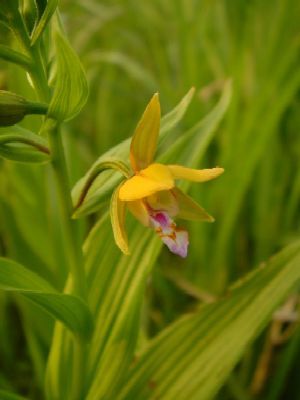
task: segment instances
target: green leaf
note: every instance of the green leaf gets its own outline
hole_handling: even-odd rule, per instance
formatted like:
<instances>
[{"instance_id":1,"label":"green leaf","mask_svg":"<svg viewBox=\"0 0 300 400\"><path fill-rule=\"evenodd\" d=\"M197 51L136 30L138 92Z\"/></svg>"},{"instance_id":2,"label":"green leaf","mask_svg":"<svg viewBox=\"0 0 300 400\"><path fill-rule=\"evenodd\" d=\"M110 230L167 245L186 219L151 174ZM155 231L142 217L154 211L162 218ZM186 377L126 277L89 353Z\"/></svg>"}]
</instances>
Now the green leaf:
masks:
<instances>
[{"instance_id":1,"label":"green leaf","mask_svg":"<svg viewBox=\"0 0 300 400\"><path fill-rule=\"evenodd\" d=\"M138 63L135 59L130 57L126 54L120 52L114 51L99 51L99 49L96 49L89 59L91 63L92 63L101 67L104 62L114 65L118 66L123 69L123 71L127 72L130 77L144 85L150 92L150 93L155 91L158 85L151 73L141 64Z\"/></svg>"},{"instance_id":2,"label":"green leaf","mask_svg":"<svg viewBox=\"0 0 300 400\"><path fill-rule=\"evenodd\" d=\"M1 400L28 400L28 399L22 396L20 396L12 392L9 392L4 390L0 390L0 396Z\"/></svg>"},{"instance_id":3,"label":"green leaf","mask_svg":"<svg viewBox=\"0 0 300 400\"><path fill-rule=\"evenodd\" d=\"M58 0L47 0L47 5L42 15L42 16L35 27L32 33L31 40L31 45L34 45L35 43L42 34L47 26L58 5Z\"/></svg>"},{"instance_id":4,"label":"green leaf","mask_svg":"<svg viewBox=\"0 0 300 400\"><path fill-rule=\"evenodd\" d=\"M101 174L94 181L92 187L81 206L76 211L74 215L77 218L87 215L97 210L104 202L108 200L113 190L119 182L121 178L114 172L109 171ZM83 191L87 181L92 174L93 171L97 169L97 165L99 165L107 159L114 157L115 158L122 159L125 163L128 162L130 144L131 138L129 138L119 144L100 157L92 166L83 178L82 178L77 182L72 191L73 204L76 205ZM161 118L160 135L159 140L166 138L167 134L181 121L192 99L194 92L194 88L191 88L174 109Z\"/></svg>"},{"instance_id":5,"label":"green leaf","mask_svg":"<svg viewBox=\"0 0 300 400\"><path fill-rule=\"evenodd\" d=\"M88 87L86 77L80 61L77 55L71 47L65 36L64 36L58 31L54 31L54 39L56 51L56 67L54 81L54 90L49 107L48 115L52 118L62 121L71 119L77 114L78 114L86 102L88 95Z\"/></svg>"},{"instance_id":6,"label":"green leaf","mask_svg":"<svg viewBox=\"0 0 300 400\"><path fill-rule=\"evenodd\" d=\"M48 144L46 140L40 136L18 126L0 128L0 157L15 161L29 163L43 163L50 160L50 152L48 148Z\"/></svg>"},{"instance_id":7,"label":"green leaf","mask_svg":"<svg viewBox=\"0 0 300 400\"><path fill-rule=\"evenodd\" d=\"M9 47L1 44L0 47L0 56L3 60L11 62L21 66L27 70L29 70L31 66L31 59L25 55L17 51L16 51Z\"/></svg>"},{"instance_id":8,"label":"green leaf","mask_svg":"<svg viewBox=\"0 0 300 400\"><path fill-rule=\"evenodd\" d=\"M98 162L94 163L92 167L86 175L84 181L82 181L83 185L79 194L79 196L75 203L75 210L80 207L88 193L94 182L101 173L108 170L114 170L119 172L128 179L130 177L130 173L129 166L123 162L119 160L113 159L107 159L105 160L99 160ZM73 216L76 217L76 211Z\"/></svg>"},{"instance_id":9,"label":"green leaf","mask_svg":"<svg viewBox=\"0 0 300 400\"><path fill-rule=\"evenodd\" d=\"M75 296L67 294L61 294L55 289L45 280L35 273L27 269L23 266L11 260L4 258L0 258L0 288L4 290L19 293L33 302L45 310L53 317L64 323L73 333L78 334L83 337L88 338L91 332L92 322L92 318L87 306L83 301Z\"/></svg>"},{"instance_id":10,"label":"green leaf","mask_svg":"<svg viewBox=\"0 0 300 400\"><path fill-rule=\"evenodd\" d=\"M164 116L163 117L161 121L161 126L160 133L162 136L165 132L166 133L175 127L181 120L185 114L190 103L193 97L195 92L195 88L193 86L182 99L178 105L170 112Z\"/></svg>"},{"instance_id":11,"label":"green leaf","mask_svg":"<svg viewBox=\"0 0 300 400\"><path fill-rule=\"evenodd\" d=\"M215 395L231 372L246 348L263 329L275 310L294 287L300 278L300 245L299 240L275 256L265 265L255 271L243 280L239 282L225 298L213 304L203 306L198 313L187 315L176 322L148 343L146 350L138 357L138 361L129 373L123 388L116 398L120 400L137 398L148 399L156 398L171 399L178 398L179 394L181 400L204 400L213 399Z\"/></svg>"}]
</instances>

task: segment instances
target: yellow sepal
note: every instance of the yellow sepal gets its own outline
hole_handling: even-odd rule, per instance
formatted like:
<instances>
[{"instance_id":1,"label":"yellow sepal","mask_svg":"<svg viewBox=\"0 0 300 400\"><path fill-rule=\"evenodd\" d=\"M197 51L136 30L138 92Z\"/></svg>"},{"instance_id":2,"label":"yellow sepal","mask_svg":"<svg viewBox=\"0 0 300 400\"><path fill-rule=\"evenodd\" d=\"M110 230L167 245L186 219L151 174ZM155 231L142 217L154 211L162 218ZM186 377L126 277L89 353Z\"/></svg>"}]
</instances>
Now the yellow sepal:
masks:
<instances>
[{"instance_id":1,"label":"yellow sepal","mask_svg":"<svg viewBox=\"0 0 300 400\"><path fill-rule=\"evenodd\" d=\"M134 215L134 217L140 221L144 226L148 226L150 225L149 214L146 206L142 200L137 200L135 201L130 201L126 203L130 212Z\"/></svg>"},{"instance_id":2,"label":"yellow sepal","mask_svg":"<svg viewBox=\"0 0 300 400\"><path fill-rule=\"evenodd\" d=\"M224 172L224 169L219 167L208 169L200 169L202 170L188 168L178 165L168 165L168 167L174 179L183 179L196 182L203 182L211 180L216 178Z\"/></svg>"},{"instance_id":3,"label":"yellow sepal","mask_svg":"<svg viewBox=\"0 0 300 400\"><path fill-rule=\"evenodd\" d=\"M172 192L177 200L179 208L179 211L177 215L178 218L190 220L201 221L214 222L214 218L210 215L197 203L190 197L177 188L173 188Z\"/></svg>"},{"instance_id":4,"label":"yellow sepal","mask_svg":"<svg viewBox=\"0 0 300 400\"><path fill-rule=\"evenodd\" d=\"M137 126L131 142L130 153L130 160L132 167L135 172L140 170L148 166L152 162L156 150L158 137L160 128L160 119L161 115L160 110L160 106L158 92L152 98L146 108Z\"/></svg>"},{"instance_id":5,"label":"yellow sepal","mask_svg":"<svg viewBox=\"0 0 300 400\"><path fill-rule=\"evenodd\" d=\"M128 246L127 233L126 235L125 225L126 207L126 203L122 202L119 198L119 192L122 182L115 190L113 194L111 199L110 212L112 227L115 241L117 245L124 254L128 255L130 254Z\"/></svg>"}]
</instances>

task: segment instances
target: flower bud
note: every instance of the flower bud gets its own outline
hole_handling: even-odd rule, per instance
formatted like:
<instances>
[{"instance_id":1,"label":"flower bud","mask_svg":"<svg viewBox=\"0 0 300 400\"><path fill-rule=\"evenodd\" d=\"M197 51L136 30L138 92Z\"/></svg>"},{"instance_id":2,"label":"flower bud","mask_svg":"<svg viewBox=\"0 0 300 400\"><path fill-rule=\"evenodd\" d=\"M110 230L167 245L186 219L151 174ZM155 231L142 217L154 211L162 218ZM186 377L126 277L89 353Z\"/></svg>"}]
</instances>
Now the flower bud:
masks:
<instances>
[{"instance_id":1,"label":"flower bud","mask_svg":"<svg viewBox=\"0 0 300 400\"><path fill-rule=\"evenodd\" d=\"M7 91L0 90L0 126L10 126L15 124L19 122L28 114L47 114L47 106L44 104L30 102L21 96Z\"/></svg>"}]
</instances>

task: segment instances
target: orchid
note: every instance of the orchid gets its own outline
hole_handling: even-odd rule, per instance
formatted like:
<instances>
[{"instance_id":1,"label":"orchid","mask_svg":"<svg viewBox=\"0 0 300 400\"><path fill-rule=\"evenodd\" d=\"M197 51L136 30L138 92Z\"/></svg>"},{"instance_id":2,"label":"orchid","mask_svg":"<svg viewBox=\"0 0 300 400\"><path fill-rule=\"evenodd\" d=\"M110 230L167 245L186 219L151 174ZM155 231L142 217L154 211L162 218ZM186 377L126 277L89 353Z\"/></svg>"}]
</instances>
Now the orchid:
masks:
<instances>
[{"instance_id":1,"label":"orchid","mask_svg":"<svg viewBox=\"0 0 300 400\"><path fill-rule=\"evenodd\" d=\"M173 219L175 217L182 219L213 222L215 220L207 212L190 197L181 191L175 184L176 179L184 179L196 182L203 182L211 180L223 173L224 169L219 167L208 169L193 169L178 165L165 165L153 162L157 144L160 127L160 106L159 97L157 92L149 102L137 126L131 142L130 151L130 162L132 170L132 176L121 182L113 194L111 215L114 235L116 243L125 254L129 254L129 250L125 228L125 219L126 207L143 225L153 229L172 252L182 257L186 257L189 243L188 232L177 226Z\"/></svg>"}]
</instances>

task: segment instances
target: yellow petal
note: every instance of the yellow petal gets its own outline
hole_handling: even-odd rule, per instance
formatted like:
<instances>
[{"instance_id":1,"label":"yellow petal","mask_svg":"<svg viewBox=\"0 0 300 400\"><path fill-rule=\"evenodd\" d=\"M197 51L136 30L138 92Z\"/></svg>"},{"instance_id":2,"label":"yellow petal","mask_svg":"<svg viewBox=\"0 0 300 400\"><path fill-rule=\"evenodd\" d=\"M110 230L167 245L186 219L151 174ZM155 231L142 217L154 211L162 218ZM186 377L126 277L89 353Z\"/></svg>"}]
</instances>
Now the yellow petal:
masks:
<instances>
[{"instance_id":1,"label":"yellow petal","mask_svg":"<svg viewBox=\"0 0 300 400\"><path fill-rule=\"evenodd\" d=\"M203 182L208 181L214 179L220 175L224 172L224 169L218 167L210 169L203 169L201 170L193 169L177 165L168 165L170 172L171 172L174 179L184 179L197 182Z\"/></svg>"},{"instance_id":2,"label":"yellow petal","mask_svg":"<svg viewBox=\"0 0 300 400\"><path fill-rule=\"evenodd\" d=\"M160 106L158 92L152 98L146 108L137 126L131 142L130 153L130 160L132 167L134 171L138 171L148 166L152 161L156 150L158 137L160 126Z\"/></svg>"},{"instance_id":3,"label":"yellow petal","mask_svg":"<svg viewBox=\"0 0 300 400\"><path fill-rule=\"evenodd\" d=\"M137 219L144 225L148 227L150 222L149 218L149 214L147 208L145 204L142 200L137 200L135 201L131 201L127 202L128 209L130 210L130 211L135 217Z\"/></svg>"},{"instance_id":4,"label":"yellow petal","mask_svg":"<svg viewBox=\"0 0 300 400\"><path fill-rule=\"evenodd\" d=\"M177 188L173 188L172 191L176 198L178 203L179 209L177 216L179 218L190 220L202 221L213 222L214 218L207 213L203 208L190 197Z\"/></svg>"},{"instance_id":5,"label":"yellow petal","mask_svg":"<svg viewBox=\"0 0 300 400\"><path fill-rule=\"evenodd\" d=\"M170 186L163 183L139 176L134 176L125 182L120 189L119 196L120 200L125 201L132 201L141 199L151 195L157 192L162 190L166 190L170 188Z\"/></svg>"},{"instance_id":6,"label":"yellow petal","mask_svg":"<svg viewBox=\"0 0 300 400\"><path fill-rule=\"evenodd\" d=\"M119 196L122 201L131 201L141 199L149 196L159 191L171 189L174 185L174 181L168 167L161 164L152 164L147 168L140 171L139 175L134 176L126 181L120 188Z\"/></svg>"},{"instance_id":7,"label":"yellow petal","mask_svg":"<svg viewBox=\"0 0 300 400\"><path fill-rule=\"evenodd\" d=\"M113 231L115 241L117 245L121 250L124 254L128 255L129 253L128 243L127 236L125 228L125 224L126 204L119 199L119 194L120 188L122 184L120 184L115 190L112 196L111 201L110 212L111 220Z\"/></svg>"},{"instance_id":8,"label":"yellow petal","mask_svg":"<svg viewBox=\"0 0 300 400\"><path fill-rule=\"evenodd\" d=\"M172 174L169 169L168 166L162 164L156 163L151 164L151 165L144 169L139 172L139 175L158 182L162 182L166 185L169 186L174 184L174 180Z\"/></svg>"}]
</instances>

